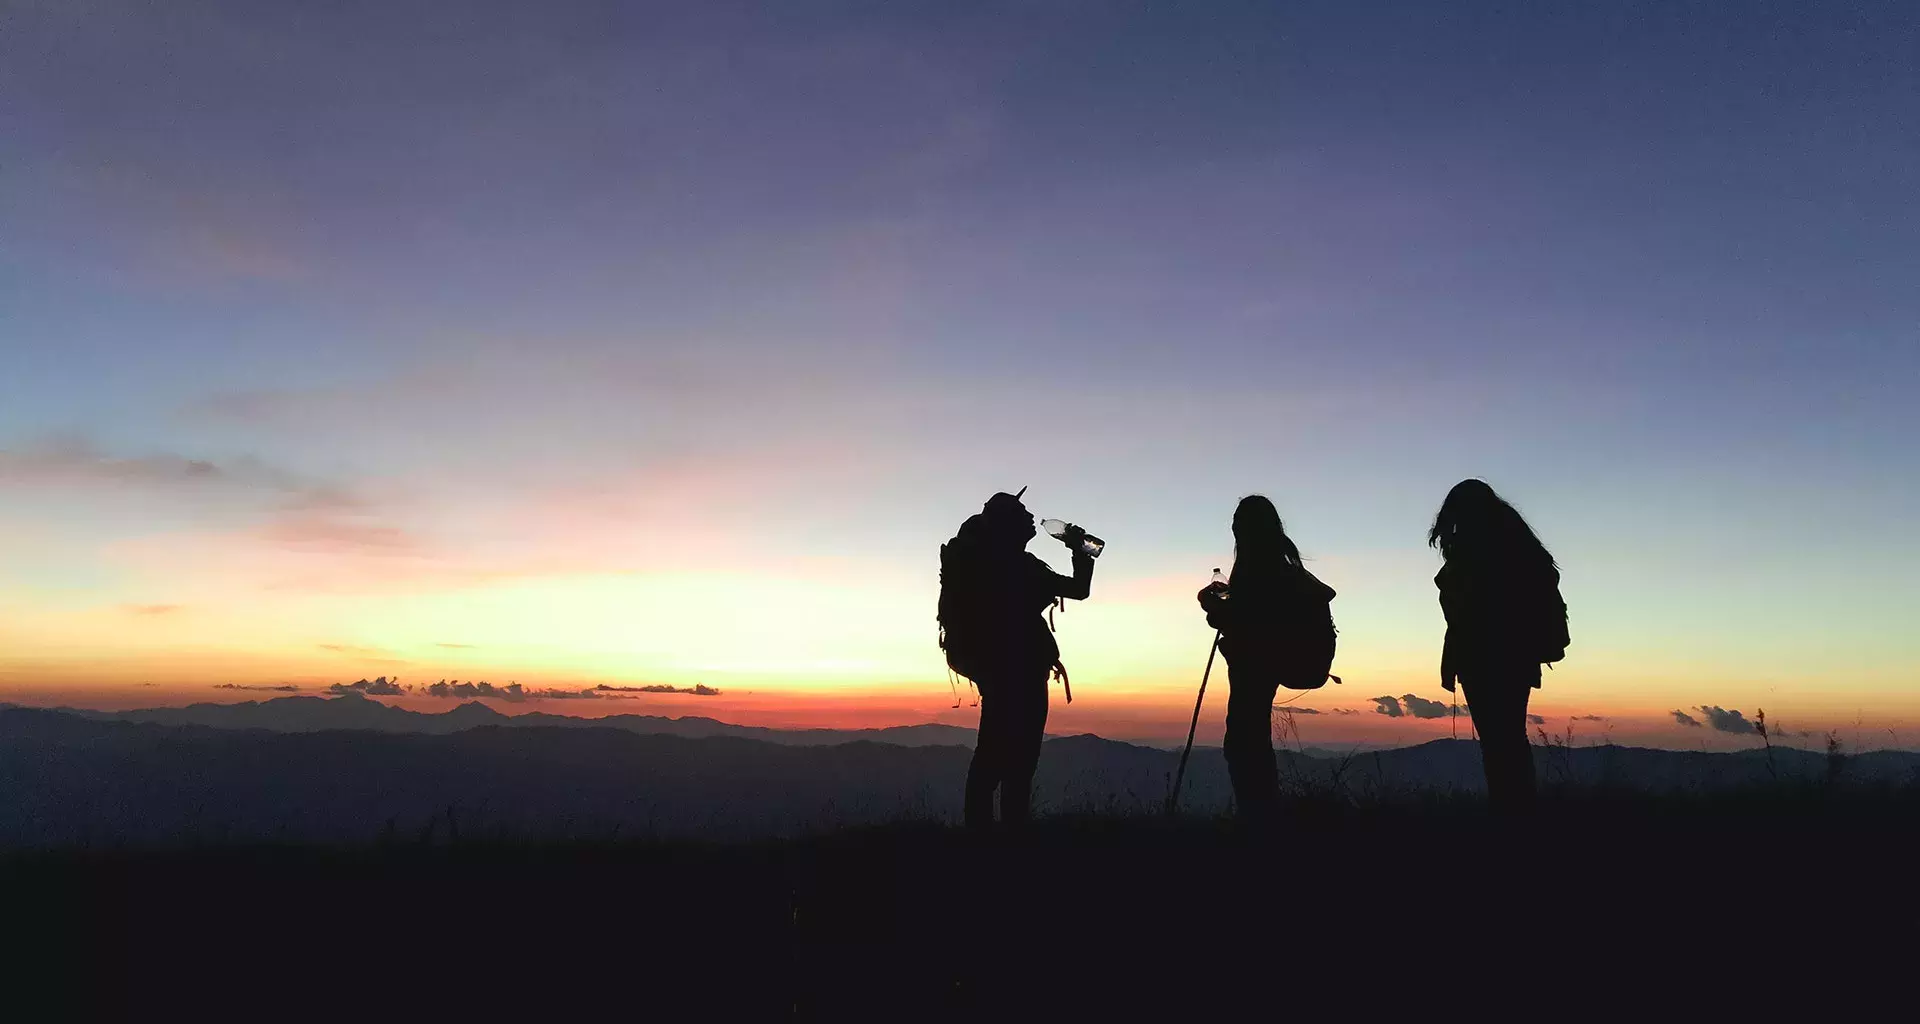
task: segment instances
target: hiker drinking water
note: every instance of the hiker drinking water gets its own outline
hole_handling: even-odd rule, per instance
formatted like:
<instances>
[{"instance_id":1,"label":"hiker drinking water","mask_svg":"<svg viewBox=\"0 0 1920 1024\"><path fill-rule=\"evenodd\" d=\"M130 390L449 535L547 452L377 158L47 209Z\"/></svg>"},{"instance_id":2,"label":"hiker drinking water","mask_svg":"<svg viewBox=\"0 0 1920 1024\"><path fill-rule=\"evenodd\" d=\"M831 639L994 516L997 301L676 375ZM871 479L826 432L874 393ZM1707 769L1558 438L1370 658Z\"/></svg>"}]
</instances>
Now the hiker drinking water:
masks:
<instances>
[{"instance_id":1,"label":"hiker drinking water","mask_svg":"<svg viewBox=\"0 0 1920 1024\"><path fill-rule=\"evenodd\" d=\"M1250 824L1270 825L1278 809L1279 793L1270 719L1278 688L1313 689L1325 684L1334 655L1335 631L1329 605L1336 592L1304 568L1297 546L1287 535L1275 505L1264 496L1252 495L1240 500L1232 520L1236 554L1230 579L1217 579L1197 595L1210 625L1218 630L1218 650L1228 664L1230 694L1223 747L1239 817Z\"/></svg>"},{"instance_id":2,"label":"hiker drinking water","mask_svg":"<svg viewBox=\"0 0 1920 1024\"><path fill-rule=\"evenodd\" d=\"M1034 518L1020 501L1020 494L997 493L963 523L955 537L941 548L941 585L938 616L949 667L973 682L979 691L981 712L975 751L967 774L964 813L968 828L992 826L994 792L999 790L1001 822L1011 826L1029 818L1032 780L1039 756L1048 711L1050 675L1065 674L1049 620L1040 614L1061 599L1083 600L1089 595L1094 559L1104 545L1077 527L1048 520L1049 531L1072 550L1072 577L1060 575L1024 547L1036 534Z\"/></svg>"},{"instance_id":3,"label":"hiker drinking water","mask_svg":"<svg viewBox=\"0 0 1920 1024\"><path fill-rule=\"evenodd\" d=\"M1435 579L1447 625L1440 670L1442 686L1450 692L1461 686L1480 743L1490 804L1502 812L1523 811L1532 805L1536 780L1526 720L1531 689L1541 686L1541 664L1561 661L1568 643L1566 608L1558 590L1559 574L1556 562L1518 512L1481 480L1470 479L1453 486L1432 523L1428 542L1442 553L1445 563Z\"/></svg>"}]
</instances>

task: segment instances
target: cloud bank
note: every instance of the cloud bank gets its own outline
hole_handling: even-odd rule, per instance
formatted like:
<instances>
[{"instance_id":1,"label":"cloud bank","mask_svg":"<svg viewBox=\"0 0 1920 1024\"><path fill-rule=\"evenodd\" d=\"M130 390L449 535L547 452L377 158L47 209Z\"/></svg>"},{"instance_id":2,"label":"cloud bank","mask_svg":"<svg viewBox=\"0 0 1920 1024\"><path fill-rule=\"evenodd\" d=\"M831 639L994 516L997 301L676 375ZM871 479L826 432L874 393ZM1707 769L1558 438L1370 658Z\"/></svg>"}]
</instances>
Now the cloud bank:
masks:
<instances>
[{"instance_id":1,"label":"cloud bank","mask_svg":"<svg viewBox=\"0 0 1920 1024\"><path fill-rule=\"evenodd\" d=\"M411 688L401 686L397 678L391 680L383 676L373 680L361 679L351 683L334 683L328 687L328 692L338 695L350 693L371 696L398 696L407 693Z\"/></svg>"},{"instance_id":2,"label":"cloud bank","mask_svg":"<svg viewBox=\"0 0 1920 1024\"><path fill-rule=\"evenodd\" d=\"M1405 694L1400 699L1408 715L1416 719L1428 720L1448 717L1452 711L1449 704L1422 698L1412 694Z\"/></svg>"},{"instance_id":3,"label":"cloud bank","mask_svg":"<svg viewBox=\"0 0 1920 1024\"><path fill-rule=\"evenodd\" d=\"M468 682L442 680L423 688L426 694L433 697L471 699L494 699L517 703L526 700L531 694L517 682L498 687L486 681Z\"/></svg>"},{"instance_id":4,"label":"cloud bank","mask_svg":"<svg viewBox=\"0 0 1920 1024\"><path fill-rule=\"evenodd\" d=\"M1757 733L1755 722L1745 718L1740 710L1729 710L1716 706L1701 706L1697 709L1702 713L1710 727L1717 731L1736 735Z\"/></svg>"}]
</instances>

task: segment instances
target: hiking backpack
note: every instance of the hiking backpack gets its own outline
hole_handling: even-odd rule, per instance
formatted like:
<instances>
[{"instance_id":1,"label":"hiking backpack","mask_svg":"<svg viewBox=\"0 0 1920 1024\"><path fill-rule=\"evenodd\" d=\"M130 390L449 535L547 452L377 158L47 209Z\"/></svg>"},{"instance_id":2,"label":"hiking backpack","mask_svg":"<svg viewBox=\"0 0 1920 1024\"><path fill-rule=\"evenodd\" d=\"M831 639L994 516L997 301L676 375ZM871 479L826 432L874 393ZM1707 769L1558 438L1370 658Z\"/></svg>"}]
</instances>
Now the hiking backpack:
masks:
<instances>
[{"instance_id":1,"label":"hiking backpack","mask_svg":"<svg viewBox=\"0 0 1920 1024\"><path fill-rule=\"evenodd\" d=\"M961 677L972 680L980 668L980 646L984 631L981 625L983 601L976 561L971 558L964 527L962 533L940 547L940 587L937 612L939 646L944 650L948 667Z\"/></svg>"},{"instance_id":2,"label":"hiking backpack","mask_svg":"<svg viewBox=\"0 0 1920 1024\"><path fill-rule=\"evenodd\" d=\"M1321 688L1330 679L1340 681L1330 673L1336 650L1337 632L1331 611L1332 590L1328 590L1327 601L1304 600L1299 604L1297 625L1290 633L1289 641L1279 650L1280 685L1290 689L1307 690Z\"/></svg>"},{"instance_id":3,"label":"hiking backpack","mask_svg":"<svg viewBox=\"0 0 1920 1024\"><path fill-rule=\"evenodd\" d=\"M1300 566L1289 571L1300 573L1315 589L1304 588L1275 608L1282 621L1267 622L1244 637L1229 633L1221 637L1221 652L1251 678L1272 679L1277 686L1298 690L1318 689L1329 681L1340 682L1339 677L1330 673L1336 650L1337 633L1330 606L1336 593ZM1209 622L1218 626L1225 625L1209 613Z\"/></svg>"}]
</instances>

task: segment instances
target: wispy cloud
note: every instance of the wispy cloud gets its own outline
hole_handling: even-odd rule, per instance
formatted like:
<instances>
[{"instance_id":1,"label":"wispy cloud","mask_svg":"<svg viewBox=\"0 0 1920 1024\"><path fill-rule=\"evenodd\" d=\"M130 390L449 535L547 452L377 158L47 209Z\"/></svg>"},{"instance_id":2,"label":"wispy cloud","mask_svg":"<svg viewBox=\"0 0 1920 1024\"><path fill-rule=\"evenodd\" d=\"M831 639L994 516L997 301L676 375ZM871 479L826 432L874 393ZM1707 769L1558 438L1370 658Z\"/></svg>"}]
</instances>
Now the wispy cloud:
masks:
<instances>
[{"instance_id":1,"label":"wispy cloud","mask_svg":"<svg viewBox=\"0 0 1920 1024\"><path fill-rule=\"evenodd\" d=\"M1674 709L1669 712L1677 723L1684 726L1697 728L1702 726L1701 721L1684 711L1678 709Z\"/></svg>"},{"instance_id":2,"label":"wispy cloud","mask_svg":"<svg viewBox=\"0 0 1920 1024\"><path fill-rule=\"evenodd\" d=\"M291 493L275 510L272 518L260 529L260 536L272 544L292 550L333 554L373 555L416 555L425 553L427 545L417 534L387 522L374 503L340 484L314 484Z\"/></svg>"},{"instance_id":3,"label":"wispy cloud","mask_svg":"<svg viewBox=\"0 0 1920 1024\"><path fill-rule=\"evenodd\" d=\"M651 694L678 694L702 696L717 696L721 691L701 684L689 687L678 687L665 684L653 684L641 686L618 686L605 684L574 689L562 688L528 688L514 682L500 687L485 681L467 682L442 680L422 688L419 692L432 697L467 699L491 699L517 703L532 700L632 700Z\"/></svg>"},{"instance_id":4,"label":"wispy cloud","mask_svg":"<svg viewBox=\"0 0 1920 1024\"><path fill-rule=\"evenodd\" d=\"M48 439L18 450L0 450L0 481L16 484L58 484L91 483L124 484L155 487L207 487L247 477L209 461L170 454L118 457L101 452L87 440L76 438Z\"/></svg>"},{"instance_id":5,"label":"wispy cloud","mask_svg":"<svg viewBox=\"0 0 1920 1024\"><path fill-rule=\"evenodd\" d=\"M720 690L701 684L697 684L691 687L677 687L667 684L649 684L641 686L618 686L602 684L592 689L604 692L617 692L647 694L684 694L706 696L715 696L720 694Z\"/></svg>"},{"instance_id":6,"label":"wispy cloud","mask_svg":"<svg viewBox=\"0 0 1920 1024\"><path fill-rule=\"evenodd\" d=\"M333 515L300 512L282 516L264 528L261 534L269 541L288 548L327 553L390 554L417 554L424 550L425 545L415 534L398 527Z\"/></svg>"},{"instance_id":7,"label":"wispy cloud","mask_svg":"<svg viewBox=\"0 0 1920 1024\"><path fill-rule=\"evenodd\" d=\"M292 684L270 685L260 685L224 683L213 685L215 689L242 691L280 692L300 692L302 687Z\"/></svg>"},{"instance_id":8,"label":"wispy cloud","mask_svg":"<svg viewBox=\"0 0 1920 1024\"><path fill-rule=\"evenodd\" d=\"M334 643L324 643L316 645L318 649L334 653L359 657L382 657L395 653L385 648Z\"/></svg>"},{"instance_id":9,"label":"wispy cloud","mask_svg":"<svg viewBox=\"0 0 1920 1024\"><path fill-rule=\"evenodd\" d=\"M332 643L316 644L317 649L351 659L358 662L399 666L408 665L408 660L397 656L397 652L379 647Z\"/></svg>"},{"instance_id":10,"label":"wispy cloud","mask_svg":"<svg viewBox=\"0 0 1920 1024\"><path fill-rule=\"evenodd\" d=\"M236 500L253 502L264 521L253 536L271 545L298 551L389 555L422 553L426 545L414 533L385 521L379 508L353 490L336 482L313 479L255 458L241 457L218 461L168 452L133 455L110 454L83 437L54 437L16 449L0 450L0 482L16 486L81 486L129 488L174 495L227 495Z\"/></svg>"},{"instance_id":11,"label":"wispy cloud","mask_svg":"<svg viewBox=\"0 0 1920 1024\"><path fill-rule=\"evenodd\" d=\"M179 493L208 493L218 491L258 495L276 512L314 514L370 511L369 503L341 485L308 477L249 455L217 460L167 451L130 455L105 452L86 437L54 436L14 449L0 450L0 482L22 486L77 485L118 486Z\"/></svg>"},{"instance_id":12,"label":"wispy cloud","mask_svg":"<svg viewBox=\"0 0 1920 1024\"><path fill-rule=\"evenodd\" d=\"M1389 696L1382 696L1369 699L1375 706L1374 711L1379 714L1394 718L1403 717L1405 713L1397 697Z\"/></svg>"}]
</instances>

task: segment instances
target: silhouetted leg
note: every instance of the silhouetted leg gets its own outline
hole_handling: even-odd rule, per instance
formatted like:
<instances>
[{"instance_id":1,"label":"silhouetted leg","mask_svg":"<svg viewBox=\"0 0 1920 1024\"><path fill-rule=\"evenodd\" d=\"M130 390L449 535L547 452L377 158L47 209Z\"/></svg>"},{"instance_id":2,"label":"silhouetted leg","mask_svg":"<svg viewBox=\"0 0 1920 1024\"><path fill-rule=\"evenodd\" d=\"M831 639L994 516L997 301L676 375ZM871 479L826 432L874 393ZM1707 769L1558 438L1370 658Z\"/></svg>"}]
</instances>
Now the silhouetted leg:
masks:
<instances>
[{"instance_id":1,"label":"silhouetted leg","mask_svg":"<svg viewBox=\"0 0 1920 1024\"><path fill-rule=\"evenodd\" d=\"M1006 753L1014 724L1008 720L1013 709L1005 695L1006 687L990 681L978 682L981 712L976 738L976 746L967 774L964 807L964 822L969 829L990 829L994 819L993 806L994 791L1002 784L1006 771Z\"/></svg>"},{"instance_id":2,"label":"silhouetted leg","mask_svg":"<svg viewBox=\"0 0 1920 1024\"><path fill-rule=\"evenodd\" d=\"M1277 814L1278 802L1277 768L1271 734L1272 709L1277 683L1262 683L1234 678L1229 665L1229 699L1223 751L1226 758L1238 814L1243 820L1267 823Z\"/></svg>"},{"instance_id":3,"label":"silhouetted leg","mask_svg":"<svg viewBox=\"0 0 1920 1024\"><path fill-rule=\"evenodd\" d=\"M1004 824L1023 825L1030 817L1031 787L1044 737L1044 730L1049 710L1048 671L1043 669L1007 688L1011 707L1005 772L1001 786L1001 816Z\"/></svg>"},{"instance_id":4,"label":"silhouetted leg","mask_svg":"<svg viewBox=\"0 0 1920 1024\"><path fill-rule=\"evenodd\" d=\"M1531 807L1535 790L1535 777L1532 752L1527 733L1526 711L1531 692L1531 681L1520 674L1490 673L1461 681L1481 747L1490 805L1504 813L1523 812Z\"/></svg>"}]
</instances>

